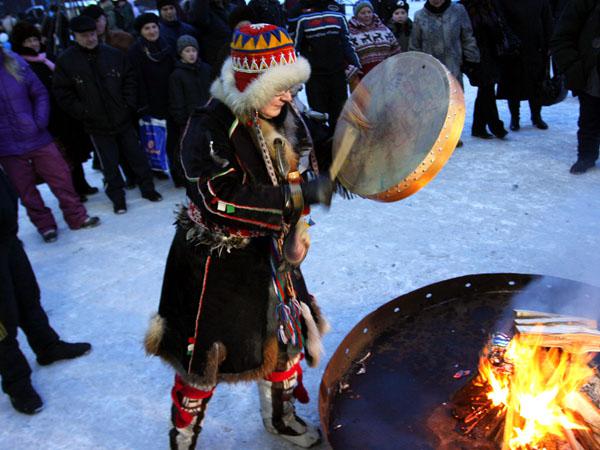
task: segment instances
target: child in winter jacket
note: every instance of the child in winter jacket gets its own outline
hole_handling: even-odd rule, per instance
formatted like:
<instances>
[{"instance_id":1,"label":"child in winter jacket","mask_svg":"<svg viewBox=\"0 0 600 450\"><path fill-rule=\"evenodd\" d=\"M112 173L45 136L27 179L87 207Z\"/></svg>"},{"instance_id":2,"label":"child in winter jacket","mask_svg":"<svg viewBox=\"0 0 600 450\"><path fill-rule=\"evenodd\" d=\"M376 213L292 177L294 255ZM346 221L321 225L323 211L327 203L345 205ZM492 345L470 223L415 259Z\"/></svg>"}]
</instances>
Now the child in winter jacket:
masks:
<instances>
[{"instance_id":1,"label":"child in winter jacket","mask_svg":"<svg viewBox=\"0 0 600 450\"><path fill-rule=\"evenodd\" d=\"M396 6L388 23L388 28L392 31L398 42L403 52L407 51L413 24L412 20L408 17L409 5L407 0L397 0Z\"/></svg>"},{"instance_id":2,"label":"child in winter jacket","mask_svg":"<svg viewBox=\"0 0 600 450\"><path fill-rule=\"evenodd\" d=\"M205 104L210 99L210 66L198 59L198 42L194 37L187 35L183 35L177 41L177 52L180 59L176 62L174 70L169 79L169 110L170 114L178 125L183 128L185 126L189 116L196 108Z\"/></svg>"}]
</instances>

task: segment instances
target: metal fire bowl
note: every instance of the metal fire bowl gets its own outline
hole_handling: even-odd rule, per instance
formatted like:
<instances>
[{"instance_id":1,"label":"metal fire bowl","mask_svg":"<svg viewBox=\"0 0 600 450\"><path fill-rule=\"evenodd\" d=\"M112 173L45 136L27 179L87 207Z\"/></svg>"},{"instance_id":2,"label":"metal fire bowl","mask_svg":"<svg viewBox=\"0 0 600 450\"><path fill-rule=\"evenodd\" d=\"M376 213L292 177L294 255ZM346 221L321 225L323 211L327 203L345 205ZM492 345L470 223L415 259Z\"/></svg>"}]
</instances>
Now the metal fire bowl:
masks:
<instances>
[{"instance_id":1,"label":"metal fire bowl","mask_svg":"<svg viewBox=\"0 0 600 450\"><path fill-rule=\"evenodd\" d=\"M344 339L333 355L324 373L320 388L319 407L322 429L333 449L404 449L409 450L434 449L437 443L425 424L432 411L451 398L453 393L469 380L470 376L454 377L461 370L476 371L479 353L491 332L511 330L513 308L584 315L587 309L570 311L564 306L577 296L580 306L588 304L587 316L598 319L597 314L588 313L600 303L600 288L566 279L526 274L478 274L447 280L424 287L390 301L362 319Z\"/></svg>"}]
</instances>

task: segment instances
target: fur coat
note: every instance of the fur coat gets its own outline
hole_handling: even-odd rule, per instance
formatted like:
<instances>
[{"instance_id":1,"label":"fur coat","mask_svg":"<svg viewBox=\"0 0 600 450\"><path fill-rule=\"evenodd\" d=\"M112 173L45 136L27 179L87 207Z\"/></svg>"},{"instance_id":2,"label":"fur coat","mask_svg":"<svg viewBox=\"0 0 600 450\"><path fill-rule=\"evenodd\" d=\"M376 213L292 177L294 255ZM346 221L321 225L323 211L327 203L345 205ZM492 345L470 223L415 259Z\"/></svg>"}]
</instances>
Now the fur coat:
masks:
<instances>
[{"instance_id":1,"label":"fur coat","mask_svg":"<svg viewBox=\"0 0 600 450\"><path fill-rule=\"evenodd\" d=\"M457 80L462 84L462 74L461 67L464 61L476 63L480 62L480 56L468 14L463 6L452 2L442 13L435 13L424 7L415 14L412 33L410 38L409 51L419 51L430 54L443 63Z\"/></svg>"},{"instance_id":2,"label":"fur coat","mask_svg":"<svg viewBox=\"0 0 600 450\"><path fill-rule=\"evenodd\" d=\"M215 99L192 115L182 141L182 162L188 183L189 207L182 210L177 221L177 228L167 261L159 309L153 319L145 341L146 351L171 364L187 382L197 386L211 387L220 381L230 382L263 378L275 369L278 352L285 351L292 357L302 350L309 365L317 365L321 348L320 337L328 327L313 296L309 294L299 267L274 266L273 244L290 233L289 196L285 181L279 176L275 185L265 158L272 158L272 143L281 138L289 166L295 164L306 173L318 171L312 151L310 136L300 115L287 106L279 117L261 126L262 142L266 142L266 152L260 147L257 132L243 117L264 99L281 89L281 81L271 78L265 83L253 83L242 93L236 90L231 69L231 61L227 61L220 78L213 84L212 93ZM288 276L301 310L299 332L303 346L294 346L278 339L279 321L276 312L279 302L274 274ZM288 66L275 69L276 75L299 82L308 75L308 64L300 77L297 72L303 70L302 63L291 74Z\"/></svg>"}]
</instances>

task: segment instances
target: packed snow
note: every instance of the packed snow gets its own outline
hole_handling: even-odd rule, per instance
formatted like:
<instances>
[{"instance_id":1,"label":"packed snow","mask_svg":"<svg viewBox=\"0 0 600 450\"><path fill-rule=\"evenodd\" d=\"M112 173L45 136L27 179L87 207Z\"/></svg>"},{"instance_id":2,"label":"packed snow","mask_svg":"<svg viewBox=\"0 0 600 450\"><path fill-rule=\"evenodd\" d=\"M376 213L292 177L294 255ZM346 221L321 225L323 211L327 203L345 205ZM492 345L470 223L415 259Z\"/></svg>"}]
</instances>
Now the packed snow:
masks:
<instances>
[{"instance_id":1,"label":"packed snow","mask_svg":"<svg viewBox=\"0 0 600 450\"><path fill-rule=\"evenodd\" d=\"M319 368L305 371L305 384L312 398L310 404L297 406L300 415L318 423L318 388L325 365L339 343L360 319L386 302L422 286L453 277L484 272L519 272L551 275L600 285L600 168L576 177L567 171L576 158L577 99L569 96L564 102L541 111L551 128L545 132L531 127L527 103L521 104L522 130L508 135L507 140L478 140L469 136L475 88L466 86L467 118L463 135L464 147L457 149L447 165L431 183L415 195L396 203L384 204L362 199L344 200L336 196L330 211L317 208L313 211L312 246L303 268L308 284L331 322L332 330L324 339L325 355ZM0 450L52 449L167 449L173 371L157 359L145 356L141 343L149 318L157 309L166 257L174 230L174 211L185 198L184 190L176 190L169 181L156 182L165 200L157 204L141 199L138 191L127 191L129 211L124 215L115 215L105 194L93 195L86 204L90 214L101 216L102 226L91 230L69 231L61 217L57 203L44 184L41 189L60 226L58 242L46 245L20 209L20 234L42 290L42 301L52 324L64 340L92 342L94 351L82 358L45 367L37 365L22 333L19 341L33 369L32 381L46 404L43 412L31 417L14 412L7 396L0 394ZM285 449L294 447L263 431L255 384L220 385L211 401L198 449ZM86 168L90 184L101 187L101 173L93 171L88 163ZM505 102L499 102L501 116L508 126L509 116ZM598 316L598 303L590 304Z\"/></svg>"}]
</instances>

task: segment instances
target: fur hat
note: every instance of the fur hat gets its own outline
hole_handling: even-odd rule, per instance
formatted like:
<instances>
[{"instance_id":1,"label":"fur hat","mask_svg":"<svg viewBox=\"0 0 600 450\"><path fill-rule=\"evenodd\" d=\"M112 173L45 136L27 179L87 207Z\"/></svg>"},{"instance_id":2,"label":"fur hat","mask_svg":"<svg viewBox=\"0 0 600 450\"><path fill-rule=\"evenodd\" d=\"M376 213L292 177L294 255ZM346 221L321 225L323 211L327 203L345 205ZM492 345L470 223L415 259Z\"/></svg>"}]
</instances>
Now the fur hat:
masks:
<instances>
[{"instance_id":1,"label":"fur hat","mask_svg":"<svg viewBox=\"0 0 600 450\"><path fill-rule=\"evenodd\" d=\"M310 66L307 60L301 56L296 55L293 43L286 30L270 24L255 24L242 27L234 32L231 44L231 57L224 63L220 76L213 84L211 88L212 95L227 105L236 115L241 116L262 108L279 92L289 89L298 84L306 83L310 75Z\"/></svg>"},{"instance_id":2,"label":"fur hat","mask_svg":"<svg viewBox=\"0 0 600 450\"><path fill-rule=\"evenodd\" d=\"M177 7L177 3L179 3L175 0L157 0L156 5L157 3L157 9L160 11L161 8L165 6L172 6Z\"/></svg>"},{"instance_id":3,"label":"fur hat","mask_svg":"<svg viewBox=\"0 0 600 450\"><path fill-rule=\"evenodd\" d=\"M257 20L253 9L245 5L236 7L229 15L228 20L229 27L233 30L235 29L237 24L243 21L248 21L252 23L256 22Z\"/></svg>"},{"instance_id":4,"label":"fur hat","mask_svg":"<svg viewBox=\"0 0 600 450\"><path fill-rule=\"evenodd\" d=\"M199 50L199 46L197 40L193 37L189 35L183 35L178 38L176 45L177 49L177 54L180 55L183 50L184 49L189 46L193 47L197 50Z\"/></svg>"},{"instance_id":5,"label":"fur hat","mask_svg":"<svg viewBox=\"0 0 600 450\"><path fill-rule=\"evenodd\" d=\"M41 40L41 34L39 30L32 24L28 22L24 21L20 21L14 25L11 34L10 39L11 47L14 52L18 54L28 53L22 45L25 40L31 37L36 37Z\"/></svg>"},{"instance_id":6,"label":"fur hat","mask_svg":"<svg viewBox=\"0 0 600 450\"><path fill-rule=\"evenodd\" d=\"M80 15L75 17L70 20L69 25L70 29L74 32L79 32L81 33L91 31L96 31L96 21L90 17L85 15Z\"/></svg>"},{"instance_id":7,"label":"fur hat","mask_svg":"<svg viewBox=\"0 0 600 450\"><path fill-rule=\"evenodd\" d=\"M99 6L94 4L86 7L81 11L81 15L87 16L92 18L92 19L96 20L102 16L106 16L106 14L104 10Z\"/></svg>"},{"instance_id":8,"label":"fur hat","mask_svg":"<svg viewBox=\"0 0 600 450\"><path fill-rule=\"evenodd\" d=\"M409 4L407 0L398 0L395 4L394 11L398 9L404 9L408 14L409 8Z\"/></svg>"},{"instance_id":9,"label":"fur hat","mask_svg":"<svg viewBox=\"0 0 600 450\"><path fill-rule=\"evenodd\" d=\"M373 12L374 10L372 3L368 0L360 0L354 5L353 9L353 13L356 17L360 11L361 10L366 7L369 7Z\"/></svg>"},{"instance_id":10,"label":"fur hat","mask_svg":"<svg viewBox=\"0 0 600 450\"><path fill-rule=\"evenodd\" d=\"M136 18L134 22L134 28L137 32L139 34L142 28L149 23L154 23L159 25L159 18L156 14L152 13L143 13Z\"/></svg>"}]
</instances>

